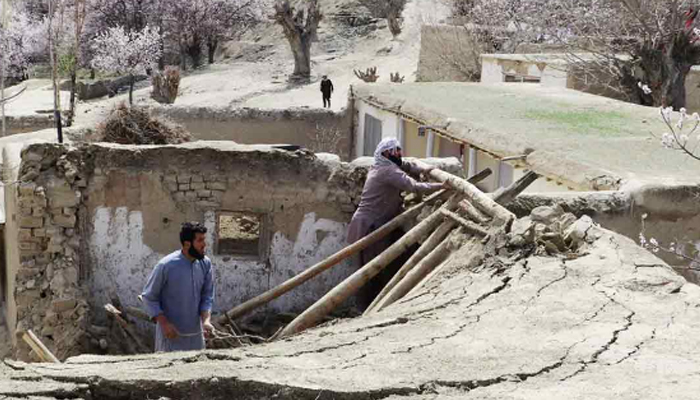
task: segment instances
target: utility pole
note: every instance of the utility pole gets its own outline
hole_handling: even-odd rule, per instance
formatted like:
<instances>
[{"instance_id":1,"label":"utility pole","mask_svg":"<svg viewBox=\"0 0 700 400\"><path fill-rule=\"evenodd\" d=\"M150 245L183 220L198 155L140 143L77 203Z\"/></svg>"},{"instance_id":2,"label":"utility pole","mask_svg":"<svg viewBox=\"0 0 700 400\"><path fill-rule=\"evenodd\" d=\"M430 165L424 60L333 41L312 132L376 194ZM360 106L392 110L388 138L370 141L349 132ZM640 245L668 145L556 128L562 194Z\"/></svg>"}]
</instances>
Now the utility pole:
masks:
<instances>
[{"instance_id":1,"label":"utility pole","mask_svg":"<svg viewBox=\"0 0 700 400\"><path fill-rule=\"evenodd\" d=\"M53 25L54 19L54 0L48 0L49 9L48 24L48 32L49 36L48 39L49 51L52 75L52 80L54 96L54 117L56 125L58 138L58 143L63 143L61 114L60 97L60 92L58 89L57 78L58 80L57 71L57 64L54 43L55 42Z\"/></svg>"}]
</instances>

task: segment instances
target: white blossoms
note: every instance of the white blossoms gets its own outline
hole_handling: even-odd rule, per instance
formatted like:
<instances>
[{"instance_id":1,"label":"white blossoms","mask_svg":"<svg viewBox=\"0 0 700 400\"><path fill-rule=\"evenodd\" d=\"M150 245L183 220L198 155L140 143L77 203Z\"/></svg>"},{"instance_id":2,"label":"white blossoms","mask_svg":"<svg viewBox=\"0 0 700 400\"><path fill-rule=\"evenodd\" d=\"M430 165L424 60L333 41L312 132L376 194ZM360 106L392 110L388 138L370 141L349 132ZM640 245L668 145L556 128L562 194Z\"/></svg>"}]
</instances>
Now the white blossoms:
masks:
<instances>
[{"instance_id":1,"label":"white blossoms","mask_svg":"<svg viewBox=\"0 0 700 400\"><path fill-rule=\"evenodd\" d=\"M146 26L142 31L128 32L122 27L110 28L93 39L92 48L95 54L91 65L99 70L117 73L133 74L142 73L156 64L161 54L161 36L157 29Z\"/></svg>"},{"instance_id":2,"label":"white blossoms","mask_svg":"<svg viewBox=\"0 0 700 400\"><path fill-rule=\"evenodd\" d=\"M640 80L637 85L643 92L645 95L649 95L653 92L652 91L647 84L643 84Z\"/></svg>"}]
</instances>

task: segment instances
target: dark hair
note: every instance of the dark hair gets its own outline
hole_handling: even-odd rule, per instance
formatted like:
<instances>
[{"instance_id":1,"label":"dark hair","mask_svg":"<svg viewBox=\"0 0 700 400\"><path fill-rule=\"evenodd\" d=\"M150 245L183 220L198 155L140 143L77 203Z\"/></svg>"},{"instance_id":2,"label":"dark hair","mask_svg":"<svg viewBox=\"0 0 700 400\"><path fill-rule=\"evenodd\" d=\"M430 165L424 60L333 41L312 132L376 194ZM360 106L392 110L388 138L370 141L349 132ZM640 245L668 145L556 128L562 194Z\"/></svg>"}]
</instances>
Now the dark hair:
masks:
<instances>
[{"instance_id":1,"label":"dark hair","mask_svg":"<svg viewBox=\"0 0 700 400\"><path fill-rule=\"evenodd\" d=\"M207 233L207 228L198 222L186 222L182 224L180 234L180 241L182 245L184 242L188 241L192 243L194 240L196 233L200 233L205 234Z\"/></svg>"}]
</instances>

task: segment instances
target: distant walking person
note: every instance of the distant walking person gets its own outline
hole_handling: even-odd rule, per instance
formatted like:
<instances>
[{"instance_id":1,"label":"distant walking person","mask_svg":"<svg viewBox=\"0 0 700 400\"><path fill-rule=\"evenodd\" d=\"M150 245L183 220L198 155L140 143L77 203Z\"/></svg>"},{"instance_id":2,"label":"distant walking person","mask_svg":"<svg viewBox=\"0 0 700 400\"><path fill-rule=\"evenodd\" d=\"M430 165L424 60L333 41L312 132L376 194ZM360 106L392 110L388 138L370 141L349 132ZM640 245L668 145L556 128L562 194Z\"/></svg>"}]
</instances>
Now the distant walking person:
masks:
<instances>
[{"instance_id":1,"label":"distant walking person","mask_svg":"<svg viewBox=\"0 0 700 400\"><path fill-rule=\"evenodd\" d=\"M323 75L320 87L323 96L323 100L324 108L331 108L331 96L334 90L333 82L329 79L328 79L327 75Z\"/></svg>"},{"instance_id":2,"label":"distant walking person","mask_svg":"<svg viewBox=\"0 0 700 400\"><path fill-rule=\"evenodd\" d=\"M155 351L159 352L201 350L205 348L204 333L215 330L210 321L214 296L213 271L211 261L204 254L206 244L205 239L207 228L198 223L184 223L180 233L182 248L161 259L152 272L143 291L142 295L149 317L157 322L156 330Z\"/></svg>"}]
</instances>

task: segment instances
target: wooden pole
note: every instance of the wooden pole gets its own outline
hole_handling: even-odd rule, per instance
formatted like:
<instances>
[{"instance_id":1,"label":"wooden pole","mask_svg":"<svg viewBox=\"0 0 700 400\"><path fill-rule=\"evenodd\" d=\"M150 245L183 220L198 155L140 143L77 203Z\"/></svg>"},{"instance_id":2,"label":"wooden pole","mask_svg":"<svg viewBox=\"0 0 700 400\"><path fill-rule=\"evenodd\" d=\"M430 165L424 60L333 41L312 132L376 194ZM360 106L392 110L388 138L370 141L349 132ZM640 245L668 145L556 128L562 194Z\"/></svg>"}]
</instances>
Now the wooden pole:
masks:
<instances>
[{"instance_id":1,"label":"wooden pole","mask_svg":"<svg viewBox=\"0 0 700 400\"><path fill-rule=\"evenodd\" d=\"M535 172L530 172L508 187L501 189L492 195L495 201L501 205L505 205L509 203L521 193L530 185L540 177ZM415 287L405 294L404 296L417 291L434 277L439 274L444 265L443 265L435 269L418 283ZM481 242L478 242L470 246L473 246L473 252L481 251L483 246ZM462 206L469 203L463 200L460 204L460 208L464 209Z\"/></svg>"},{"instance_id":2,"label":"wooden pole","mask_svg":"<svg viewBox=\"0 0 700 400\"><path fill-rule=\"evenodd\" d=\"M418 224L399 240L387 249L330 291L322 298L315 303L283 329L279 335L280 338L295 334L315 325L345 300L357 291L394 260L420 239L424 235L437 227L443 220L442 213L434 212ZM460 199L454 196L441 208L454 209Z\"/></svg>"},{"instance_id":3,"label":"wooden pole","mask_svg":"<svg viewBox=\"0 0 700 400\"><path fill-rule=\"evenodd\" d=\"M368 315L374 311L383 308L384 304L384 299L392 290L419 262L442 242L442 241L454 227L457 224L451 220L447 220L442 223L398 271L365 311L363 315Z\"/></svg>"},{"instance_id":4,"label":"wooden pole","mask_svg":"<svg viewBox=\"0 0 700 400\"><path fill-rule=\"evenodd\" d=\"M25 342L30 346L40 359L44 362L57 363L61 363L58 359L39 339L31 330L27 330L22 337Z\"/></svg>"},{"instance_id":5,"label":"wooden pole","mask_svg":"<svg viewBox=\"0 0 700 400\"><path fill-rule=\"evenodd\" d=\"M428 197L420 204L416 205L365 237L331 256L327 259L310 267L301 273L291 278L279 285L233 308L217 319L218 324L225 324L229 319L236 319L269 302L283 295L348 258L389 235L393 231L418 215L424 206L431 204L445 195L446 191L440 191ZM487 168L470 178L468 182L477 183L485 179L493 173Z\"/></svg>"},{"instance_id":6,"label":"wooden pole","mask_svg":"<svg viewBox=\"0 0 700 400\"><path fill-rule=\"evenodd\" d=\"M540 176L533 171L531 171L515 182L506 188L499 189L493 196L495 202L501 205L506 205L512 201L529 186L537 180Z\"/></svg>"},{"instance_id":7,"label":"wooden pole","mask_svg":"<svg viewBox=\"0 0 700 400\"><path fill-rule=\"evenodd\" d=\"M453 212L446 210L440 210L441 213L455 222L460 224L468 233L484 237L488 236L488 232L480 226L463 218L457 214Z\"/></svg>"},{"instance_id":8,"label":"wooden pole","mask_svg":"<svg viewBox=\"0 0 700 400\"><path fill-rule=\"evenodd\" d=\"M475 221L480 224L485 224L488 222L488 218L486 217L470 203L464 199L459 205L459 209L465 213L469 218Z\"/></svg>"},{"instance_id":9,"label":"wooden pole","mask_svg":"<svg viewBox=\"0 0 700 400\"><path fill-rule=\"evenodd\" d=\"M414 287L418 284L447 257L447 247L449 243L448 239L444 239L435 247L433 247L429 254L418 262L413 269L410 270L404 278L400 280L397 284L376 307L374 312L378 312L400 299L409 292Z\"/></svg>"},{"instance_id":10,"label":"wooden pole","mask_svg":"<svg viewBox=\"0 0 700 400\"><path fill-rule=\"evenodd\" d=\"M401 298L429 279L437 270L430 260L427 259L431 256L426 256L419 264L414 267L407 273L405 277L399 277L400 282L391 281L387 287L392 291L386 295L384 290L380 295L385 298L378 304L373 303L375 306L371 312L377 312ZM498 191L493 195L494 201L502 205L507 204L514 199L538 178L537 174L530 172L508 187ZM489 234L483 228L461 217L456 213L443 209L439 211L468 230L483 236ZM475 220L480 221L478 218L484 219L478 211L467 201L465 200L459 203L460 209L465 210L468 215L476 217ZM415 275L411 272L420 268L423 268L424 272L417 272ZM437 243L430 248L437 248Z\"/></svg>"},{"instance_id":11,"label":"wooden pole","mask_svg":"<svg viewBox=\"0 0 700 400\"><path fill-rule=\"evenodd\" d=\"M509 211L482 192L472 184L465 180L440 170L435 169L430 172L430 176L434 179L441 182L446 182L452 187L464 195L469 202L488 215L496 219L499 225L504 225L507 229L515 218L514 214Z\"/></svg>"}]
</instances>

